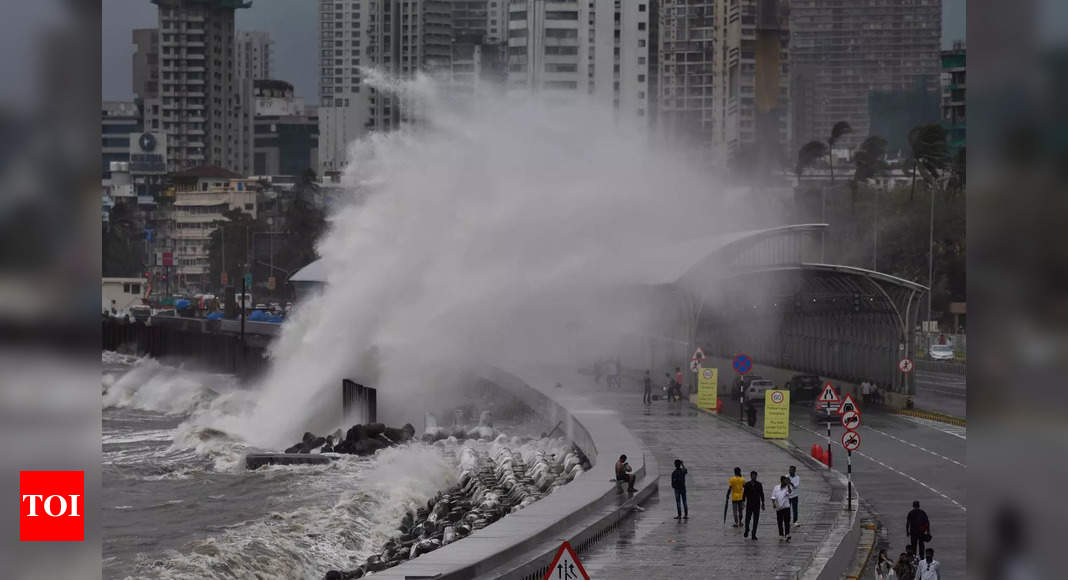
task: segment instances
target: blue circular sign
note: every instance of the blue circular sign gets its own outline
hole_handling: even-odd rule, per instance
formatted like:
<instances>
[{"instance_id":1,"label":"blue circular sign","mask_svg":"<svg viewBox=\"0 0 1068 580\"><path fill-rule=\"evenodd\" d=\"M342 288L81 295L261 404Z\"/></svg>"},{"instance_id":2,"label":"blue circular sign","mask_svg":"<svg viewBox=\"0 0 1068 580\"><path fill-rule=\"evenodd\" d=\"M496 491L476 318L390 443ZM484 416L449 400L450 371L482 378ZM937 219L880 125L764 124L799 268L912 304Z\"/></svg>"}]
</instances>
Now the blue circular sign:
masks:
<instances>
[{"instance_id":1,"label":"blue circular sign","mask_svg":"<svg viewBox=\"0 0 1068 580\"><path fill-rule=\"evenodd\" d=\"M733 359L732 365L735 371L740 374L746 374L752 370L753 363L751 358L744 354L739 354Z\"/></svg>"}]
</instances>

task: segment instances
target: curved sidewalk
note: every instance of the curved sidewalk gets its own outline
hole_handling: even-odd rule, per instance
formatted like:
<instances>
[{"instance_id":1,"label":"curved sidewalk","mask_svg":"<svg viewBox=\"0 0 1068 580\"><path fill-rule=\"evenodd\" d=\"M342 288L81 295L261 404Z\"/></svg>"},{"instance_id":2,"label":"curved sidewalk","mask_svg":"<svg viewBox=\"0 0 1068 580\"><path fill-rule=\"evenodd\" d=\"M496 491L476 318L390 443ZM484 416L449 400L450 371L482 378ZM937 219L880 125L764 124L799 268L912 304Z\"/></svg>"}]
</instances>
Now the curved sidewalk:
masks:
<instances>
[{"instance_id":1,"label":"curved sidewalk","mask_svg":"<svg viewBox=\"0 0 1068 580\"><path fill-rule=\"evenodd\" d=\"M590 393L600 403L619 412L625 426L651 450L661 468L659 497L646 503L646 511L635 514L629 523L581 558L585 568L592 578L642 578L646 580L696 578L815 578L833 573L837 558L832 558L854 521L843 511L844 491L837 475L819 467L817 463L763 439L731 419L711 416L686 403L672 404L655 400L650 407L643 406L640 394L629 390L623 393ZM748 480L750 470L757 470L767 497L768 510L761 514L758 541L742 538L743 529L731 527L731 514L723 524L724 503L727 481L737 465ZM797 466L801 481L799 528L793 530L790 544L779 542L774 511L769 498L772 489L791 464ZM669 478L676 457L684 461L688 469L687 484L690 520L674 520L676 509Z\"/></svg>"}]
</instances>

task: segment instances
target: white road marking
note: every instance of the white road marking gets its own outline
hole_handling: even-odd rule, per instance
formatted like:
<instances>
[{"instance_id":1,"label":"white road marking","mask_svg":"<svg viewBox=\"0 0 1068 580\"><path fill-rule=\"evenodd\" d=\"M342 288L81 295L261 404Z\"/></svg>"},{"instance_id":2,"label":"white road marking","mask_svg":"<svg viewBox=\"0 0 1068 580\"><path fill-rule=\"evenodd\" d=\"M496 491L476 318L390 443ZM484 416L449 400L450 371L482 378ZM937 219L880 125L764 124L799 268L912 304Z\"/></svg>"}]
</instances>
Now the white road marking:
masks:
<instances>
[{"instance_id":1,"label":"white road marking","mask_svg":"<svg viewBox=\"0 0 1068 580\"><path fill-rule=\"evenodd\" d=\"M854 451L854 453L873 462L890 471L908 479L920 485L936 495L948 501L966 513L967 511L966 506L937 489L920 480L881 461L865 453L858 451ZM790 423L798 428L812 433L819 436L820 433L805 426L795 423ZM842 447L840 442L833 442L837 447Z\"/></svg>"},{"instance_id":2,"label":"white road marking","mask_svg":"<svg viewBox=\"0 0 1068 580\"><path fill-rule=\"evenodd\" d=\"M926 426L949 435L965 440L967 439L966 432L966 427L962 427L928 419L906 415L896 415L900 418L920 425Z\"/></svg>"},{"instance_id":3,"label":"white road marking","mask_svg":"<svg viewBox=\"0 0 1068 580\"><path fill-rule=\"evenodd\" d=\"M922 451L959 466L963 468L967 468L967 466L953 459L931 450L883 431L872 427L866 427L865 429L875 432Z\"/></svg>"}]
</instances>

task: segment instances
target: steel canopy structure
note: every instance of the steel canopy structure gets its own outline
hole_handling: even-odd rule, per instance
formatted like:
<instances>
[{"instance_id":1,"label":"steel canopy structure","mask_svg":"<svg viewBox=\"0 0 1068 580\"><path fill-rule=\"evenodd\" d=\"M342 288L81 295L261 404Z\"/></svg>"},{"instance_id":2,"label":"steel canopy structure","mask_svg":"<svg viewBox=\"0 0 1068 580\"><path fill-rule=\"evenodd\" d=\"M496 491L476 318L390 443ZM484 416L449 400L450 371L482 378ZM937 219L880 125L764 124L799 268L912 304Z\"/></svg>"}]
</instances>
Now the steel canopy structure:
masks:
<instances>
[{"instance_id":1,"label":"steel canopy structure","mask_svg":"<svg viewBox=\"0 0 1068 580\"><path fill-rule=\"evenodd\" d=\"M909 330L916 325L919 300L928 287L880 272L852 266L819 263L821 236L827 224L803 224L741 233L700 260L675 281L670 290L686 324L689 342L726 358L743 351L762 364L851 381L870 380L894 392L912 394L911 377L896 370L899 359L913 356Z\"/></svg>"}]
</instances>

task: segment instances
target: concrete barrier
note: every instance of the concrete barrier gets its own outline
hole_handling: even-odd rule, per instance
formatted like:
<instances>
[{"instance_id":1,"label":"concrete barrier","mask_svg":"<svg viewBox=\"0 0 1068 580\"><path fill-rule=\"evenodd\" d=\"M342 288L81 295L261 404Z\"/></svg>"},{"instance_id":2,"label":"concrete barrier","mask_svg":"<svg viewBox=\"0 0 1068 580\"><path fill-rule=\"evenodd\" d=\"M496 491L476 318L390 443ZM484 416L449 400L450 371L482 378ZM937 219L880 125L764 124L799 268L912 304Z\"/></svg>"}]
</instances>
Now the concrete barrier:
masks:
<instances>
[{"instance_id":1,"label":"concrete barrier","mask_svg":"<svg viewBox=\"0 0 1068 580\"><path fill-rule=\"evenodd\" d=\"M656 491L659 470L653 457L635 436L626 429L616 414L597 405L588 397L552 387L561 377L562 372L537 369L522 372L523 378L497 368L484 368L477 375L520 399L549 424L561 424L562 431L588 456L592 468L537 502L505 517L461 540L392 568L376 573L375 578L398 580L429 577L444 580L464 580L472 578L541 578L551 561L552 553L565 539L580 549L624 517L633 507ZM633 494L621 493L615 481L614 462L620 454L627 454L635 471L638 491Z\"/></svg>"}]
</instances>

